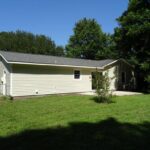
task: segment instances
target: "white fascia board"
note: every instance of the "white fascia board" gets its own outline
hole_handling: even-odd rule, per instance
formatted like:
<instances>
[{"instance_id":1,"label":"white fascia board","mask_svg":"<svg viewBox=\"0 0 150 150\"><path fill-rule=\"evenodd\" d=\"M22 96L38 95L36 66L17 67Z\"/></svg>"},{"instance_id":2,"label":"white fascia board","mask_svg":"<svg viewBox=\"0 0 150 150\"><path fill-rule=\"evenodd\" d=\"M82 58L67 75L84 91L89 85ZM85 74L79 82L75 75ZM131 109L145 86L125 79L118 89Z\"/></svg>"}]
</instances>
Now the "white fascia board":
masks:
<instances>
[{"instance_id":1,"label":"white fascia board","mask_svg":"<svg viewBox=\"0 0 150 150\"><path fill-rule=\"evenodd\" d=\"M105 65L101 68L105 69L105 67L106 67L113 64L117 62L119 60L116 60L112 62L107 64L108 65Z\"/></svg>"},{"instance_id":2,"label":"white fascia board","mask_svg":"<svg viewBox=\"0 0 150 150\"><path fill-rule=\"evenodd\" d=\"M100 67L94 67L82 66L68 65L64 65L50 64L43 64L33 63L19 62L8 62L7 60L7 63L11 64L15 64L28 65L32 65L45 66L51 66L64 67L78 68L83 68L87 69L85 68L90 69L96 69L94 68L103 69Z\"/></svg>"},{"instance_id":3,"label":"white fascia board","mask_svg":"<svg viewBox=\"0 0 150 150\"><path fill-rule=\"evenodd\" d=\"M6 63L10 63L4 58L6 57L2 57L4 56L0 54L0 56L4 59Z\"/></svg>"},{"instance_id":4,"label":"white fascia board","mask_svg":"<svg viewBox=\"0 0 150 150\"><path fill-rule=\"evenodd\" d=\"M122 61L127 64L133 68L134 68L134 66L127 62L125 59L122 58L118 60Z\"/></svg>"},{"instance_id":5,"label":"white fascia board","mask_svg":"<svg viewBox=\"0 0 150 150\"><path fill-rule=\"evenodd\" d=\"M102 67L104 70L105 68L106 67L115 63L119 61L122 61L131 67L134 68L134 66L133 66L124 59L123 58L116 60Z\"/></svg>"}]
</instances>

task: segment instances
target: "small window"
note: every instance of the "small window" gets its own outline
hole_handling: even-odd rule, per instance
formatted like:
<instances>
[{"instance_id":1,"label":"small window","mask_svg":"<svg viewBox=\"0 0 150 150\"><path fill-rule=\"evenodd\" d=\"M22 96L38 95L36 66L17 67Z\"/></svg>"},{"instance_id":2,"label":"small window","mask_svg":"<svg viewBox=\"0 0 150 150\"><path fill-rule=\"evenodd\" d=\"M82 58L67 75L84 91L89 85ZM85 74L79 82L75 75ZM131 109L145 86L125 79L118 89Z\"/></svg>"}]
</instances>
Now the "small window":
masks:
<instances>
[{"instance_id":1,"label":"small window","mask_svg":"<svg viewBox=\"0 0 150 150\"><path fill-rule=\"evenodd\" d=\"M80 71L79 70L75 70L74 73L74 79L80 79Z\"/></svg>"},{"instance_id":2,"label":"small window","mask_svg":"<svg viewBox=\"0 0 150 150\"><path fill-rule=\"evenodd\" d=\"M126 81L126 76L125 72L122 72L122 83L125 83Z\"/></svg>"}]
</instances>

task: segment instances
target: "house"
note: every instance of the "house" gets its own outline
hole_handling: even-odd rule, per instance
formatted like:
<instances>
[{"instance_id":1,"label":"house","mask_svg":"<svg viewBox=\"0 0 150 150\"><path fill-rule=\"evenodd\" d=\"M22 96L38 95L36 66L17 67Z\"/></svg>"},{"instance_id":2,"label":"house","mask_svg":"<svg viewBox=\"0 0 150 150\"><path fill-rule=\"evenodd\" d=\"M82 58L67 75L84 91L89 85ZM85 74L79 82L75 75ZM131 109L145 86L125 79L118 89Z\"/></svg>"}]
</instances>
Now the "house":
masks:
<instances>
[{"instance_id":1,"label":"house","mask_svg":"<svg viewBox=\"0 0 150 150\"><path fill-rule=\"evenodd\" d=\"M131 88L131 82L134 76L134 70L132 66L122 59L116 60L106 59L108 60L92 60L80 59L61 57L41 55L29 54L13 52L4 51L0 51L0 92L2 95L6 95L14 97L18 96L39 95L51 94L60 93L66 93L83 92L92 91L92 80L93 76L92 73L96 71L103 72L107 71L110 79L110 90L126 90Z\"/></svg>"}]
</instances>

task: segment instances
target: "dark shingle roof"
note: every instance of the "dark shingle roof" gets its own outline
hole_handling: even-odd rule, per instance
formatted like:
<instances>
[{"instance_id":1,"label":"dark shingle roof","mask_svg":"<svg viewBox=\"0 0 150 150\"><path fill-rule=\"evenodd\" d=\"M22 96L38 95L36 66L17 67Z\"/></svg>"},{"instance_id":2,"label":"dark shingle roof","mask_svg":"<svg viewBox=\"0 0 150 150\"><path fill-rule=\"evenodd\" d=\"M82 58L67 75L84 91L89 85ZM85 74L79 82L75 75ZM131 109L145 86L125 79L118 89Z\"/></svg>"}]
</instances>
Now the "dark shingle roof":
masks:
<instances>
[{"instance_id":1,"label":"dark shingle roof","mask_svg":"<svg viewBox=\"0 0 150 150\"><path fill-rule=\"evenodd\" d=\"M6 59L8 63L14 63L18 62L27 63L46 64L63 65L74 66L95 67L103 67L108 64L113 62L116 61L111 59L101 60L94 60L82 59L70 58L64 57L52 56L44 55L30 54L14 52L2 51L0 51L0 54Z\"/></svg>"}]
</instances>

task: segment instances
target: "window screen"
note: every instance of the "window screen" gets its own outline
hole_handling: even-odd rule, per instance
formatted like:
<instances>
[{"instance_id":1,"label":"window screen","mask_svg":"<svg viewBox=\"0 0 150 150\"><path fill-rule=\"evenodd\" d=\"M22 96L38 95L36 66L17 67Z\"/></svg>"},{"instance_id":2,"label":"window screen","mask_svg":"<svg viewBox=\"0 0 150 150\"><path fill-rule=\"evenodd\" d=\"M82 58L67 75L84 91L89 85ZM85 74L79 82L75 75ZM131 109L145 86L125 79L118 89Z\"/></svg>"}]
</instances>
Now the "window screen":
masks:
<instances>
[{"instance_id":1,"label":"window screen","mask_svg":"<svg viewBox=\"0 0 150 150\"><path fill-rule=\"evenodd\" d=\"M79 70L75 70L74 73L74 79L80 79L80 71Z\"/></svg>"}]
</instances>

